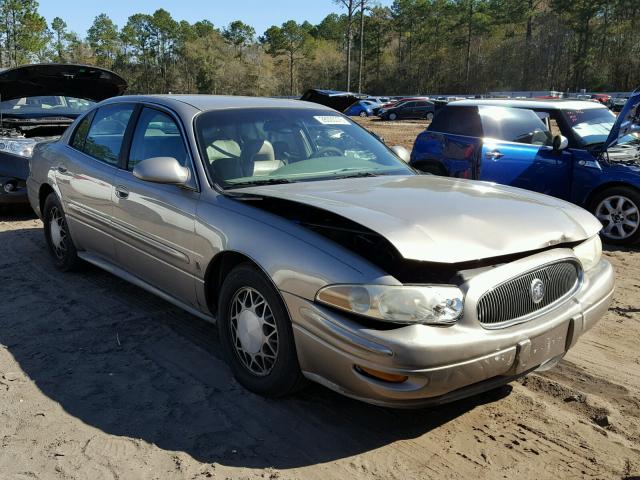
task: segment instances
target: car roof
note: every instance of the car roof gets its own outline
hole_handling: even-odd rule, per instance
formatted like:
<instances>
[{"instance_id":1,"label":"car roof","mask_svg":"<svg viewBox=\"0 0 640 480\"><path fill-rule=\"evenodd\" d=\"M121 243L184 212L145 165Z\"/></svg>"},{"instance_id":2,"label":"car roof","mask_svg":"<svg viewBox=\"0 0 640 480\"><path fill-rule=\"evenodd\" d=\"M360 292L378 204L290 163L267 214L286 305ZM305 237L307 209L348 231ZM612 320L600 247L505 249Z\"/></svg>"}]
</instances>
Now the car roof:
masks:
<instances>
[{"instance_id":1,"label":"car roof","mask_svg":"<svg viewBox=\"0 0 640 480\"><path fill-rule=\"evenodd\" d=\"M126 101L143 102L147 101L171 107L179 103L190 106L198 110L204 111L234 108L263 108L267 107L276 108L310 108L335 112L335 110L317 103L310 102L293 99L281 99L265 97L232 96L212 95L203 95L191 94L183 95L167 94L165 95L138 95L122 96L115 98L109 101L120 102Z\"/></svg>"},{"instance_id":2,"label":"car roof","mask_svg":"<svg viewBox=\"0 0 640 480\"><path fill-rule=\"evenodd\" d=\"M456 106L497 106L519 108L541 109L552 110L579 110L601 108L607 108L598 102L566 99L536 99L526 100L504 99L469 99L465 100L453 101L447 105Z\"/></svg>"}]
</instances>

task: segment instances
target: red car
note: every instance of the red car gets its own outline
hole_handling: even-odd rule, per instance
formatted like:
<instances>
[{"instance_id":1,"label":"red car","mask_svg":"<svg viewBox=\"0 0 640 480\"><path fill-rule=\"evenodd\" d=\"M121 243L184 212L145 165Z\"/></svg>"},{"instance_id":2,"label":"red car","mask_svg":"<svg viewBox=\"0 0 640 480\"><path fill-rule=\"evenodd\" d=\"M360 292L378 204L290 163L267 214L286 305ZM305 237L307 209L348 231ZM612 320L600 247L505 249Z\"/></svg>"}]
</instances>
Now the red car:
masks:
<instances>
[{"instance_id":1,"label":"red car","mask_svg":"<svg viewBox=\"0 0 640 480\"><path fill-rule=\"evenodd\" d=\"M607 94L592 94L592 99L596 100L601 103L606 105L610 100L611 96Z\"/></svg>"}]
</instances>

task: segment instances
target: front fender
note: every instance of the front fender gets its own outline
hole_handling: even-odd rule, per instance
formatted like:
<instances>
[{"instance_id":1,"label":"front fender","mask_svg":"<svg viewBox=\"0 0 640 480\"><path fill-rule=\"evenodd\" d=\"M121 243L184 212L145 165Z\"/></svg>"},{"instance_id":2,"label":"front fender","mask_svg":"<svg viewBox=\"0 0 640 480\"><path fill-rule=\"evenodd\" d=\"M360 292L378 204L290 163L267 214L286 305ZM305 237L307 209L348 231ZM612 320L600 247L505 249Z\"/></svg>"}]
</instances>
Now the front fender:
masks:
<instances>
[{"instance_id":1,"label":"front fender","mask_svg":"<svg viewBox=\"0 0 640 480\"><path fill-rule=\"evenodd\" d=\"M250 258L268 274L278 289L313 301L319 288L334 283L366 283L399 285L396 279L351 251L307 229L279 216L223 196L219 196L212 201L202 201L198 207L195 229L196 237L195 250L201 258L201 265L206 266L222 251L231 251L240 253ZM204 266L200 280L204 281Z\"/></svg>"}]
</instances>

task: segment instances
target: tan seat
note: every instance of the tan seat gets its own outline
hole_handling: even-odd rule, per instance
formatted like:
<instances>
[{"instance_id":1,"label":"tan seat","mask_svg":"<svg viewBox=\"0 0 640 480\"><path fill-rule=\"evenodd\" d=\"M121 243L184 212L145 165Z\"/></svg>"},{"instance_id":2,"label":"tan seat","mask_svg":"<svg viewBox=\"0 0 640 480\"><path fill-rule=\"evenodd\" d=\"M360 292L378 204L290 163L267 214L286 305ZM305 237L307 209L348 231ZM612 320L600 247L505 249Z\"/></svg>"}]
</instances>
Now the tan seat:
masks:
<instances>
[{"instance_id":1,"label":"tan seat","mask_svg":"<svg viewBox=\"0 0 640 480\"><path fill-rule=\"evenodd\" d=\"M245 176L242 169L241 150L240 146L236 141L229 139L224 139L215 141L208 146L206 150L208 159L214 170L223 180L228 180L237 178L241 178Z\"/></svg>"},{"instance_id":2,"label":"tan seat","mask_svg":"<svg viewBox=\"0 0 640 480\"><path fill-rule=\"evenodd\" d=\"M244 143L244 152L249 161L249 165L253 165L253 176L265 176L285 165L284 162L275 158L274 149L271 143L267 140L254 140Z\"/></svg>"}]
</instances>

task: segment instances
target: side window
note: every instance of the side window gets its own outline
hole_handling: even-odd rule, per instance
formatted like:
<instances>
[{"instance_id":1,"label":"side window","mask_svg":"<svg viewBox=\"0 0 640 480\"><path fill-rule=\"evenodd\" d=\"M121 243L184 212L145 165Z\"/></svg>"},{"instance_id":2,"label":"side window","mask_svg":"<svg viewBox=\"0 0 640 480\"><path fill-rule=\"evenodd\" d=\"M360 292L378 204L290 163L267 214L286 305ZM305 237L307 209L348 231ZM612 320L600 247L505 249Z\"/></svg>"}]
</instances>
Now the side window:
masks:
<instances>
[{"instance_id":1,"label":"side window","mask_svg":"<svg viewBox=\"0 0 640 480\"><path fill-rule=\"evenodd\" d=\"M448 129L448 119L449 109L445 107L441 107L436 113L431 123L426 130L443 133L447 133Z\"/></svg>"},{"instance_id":2,"label":"side window","mask_svg":"<svg viewBox=\"0 0 640 480\"><path fill-rule=\"evenodd\" d=\"M548 128L538 114L530 110L526 109L487 106L481 108L480 113L482 117L483 128L487 137L517 143L536 145L544 145L548 146L552 144L552 138Z\"/></svg>"},{"instance_id":3,"label":"side window","mask_svg":"<svg viewBox=\"0 0 640 480\"><path fill-rule=\"evenodd\" d=\"M83 150L86 154L111 165L117 166L125 131L134 108L132 104L113 104L99 108L96 112L85 142Z\"/></svg>"},{"instance_id":4,"label":"side window","mask_svg":"<svg viewBox=\"0 0 640 480\"><path fill-rule=\"evenodd\" d=\"M179 129L172 117L160 111L145 107L140 114L133 138L127 166L131 172L137 163L148 158L159 157L173 157L184 167L187 163L187 151Z\"/></svg>"},{"instance_id":5,"label":"side window","mask_svg":"<svg viewBox=\"0 0 640 480\"><path fill-rule=\"evenodd\" d=\"M71 142L71 146L76 149L82 151L84 150L85 141L95 112L95 110L84 117L80 122L77 127L75 131Z\"/></svg>"},{"instance_id":6,"label":"side window","mask_svg":"<svg viewBox=\"0 0 640 480\"><path fill-rule=\"evenodd\" d=\"M401 106L404 108L412 108L416 106L416 102L407 102Z\"/></svg>"},{"instance_id":7,"label":"side window","mask_svg":"<svg viewBox=\"0 0 640 480\"><path fill-rule=\"evenodd\" d=\"M438 112L428 130L445 133L476 137L483 137L481 121L477 111L477 107L471 106L452 106L450 107L444 107Z\"/></svg>"}]
</instances>

